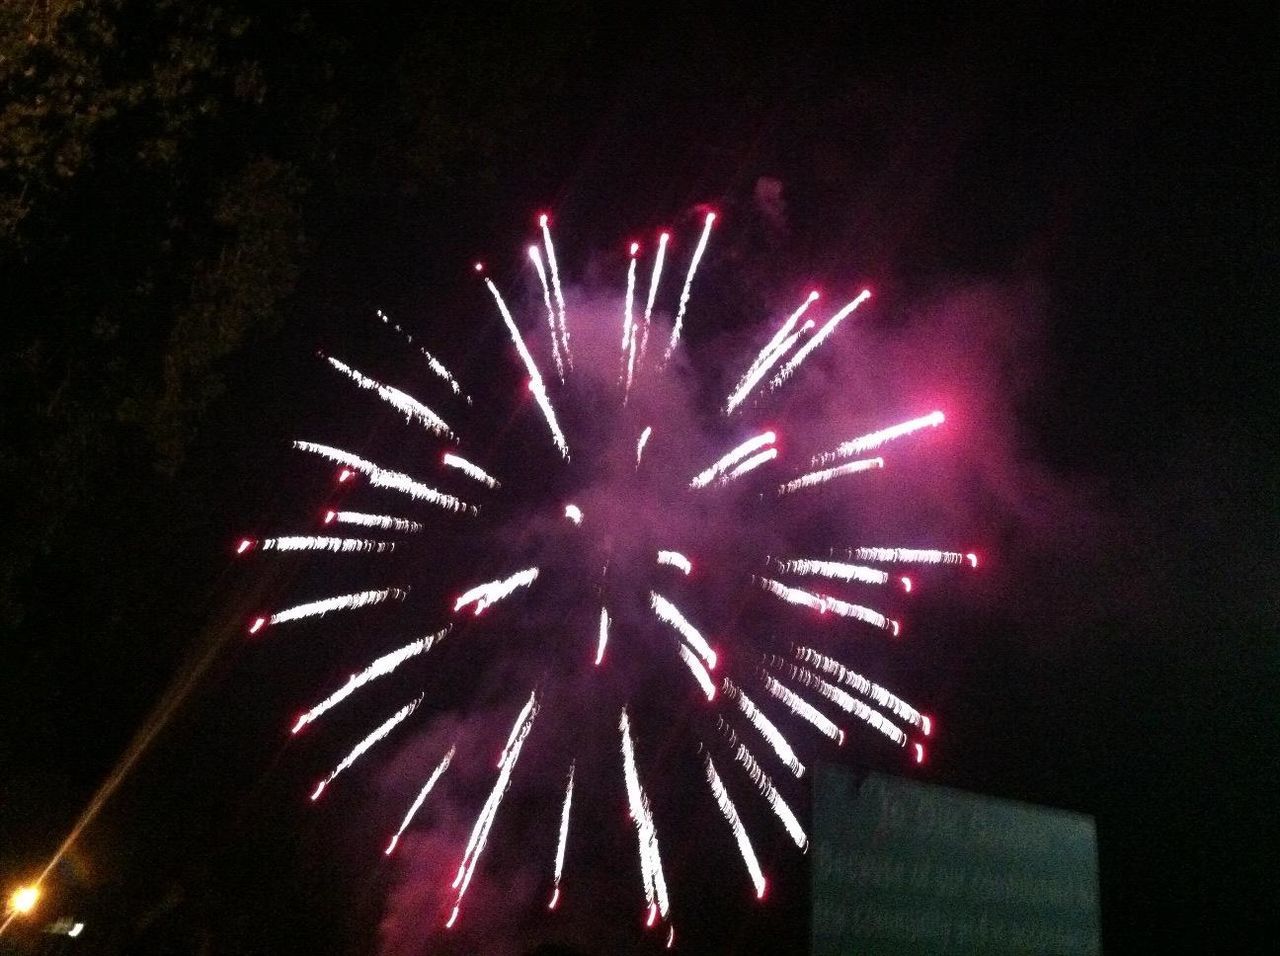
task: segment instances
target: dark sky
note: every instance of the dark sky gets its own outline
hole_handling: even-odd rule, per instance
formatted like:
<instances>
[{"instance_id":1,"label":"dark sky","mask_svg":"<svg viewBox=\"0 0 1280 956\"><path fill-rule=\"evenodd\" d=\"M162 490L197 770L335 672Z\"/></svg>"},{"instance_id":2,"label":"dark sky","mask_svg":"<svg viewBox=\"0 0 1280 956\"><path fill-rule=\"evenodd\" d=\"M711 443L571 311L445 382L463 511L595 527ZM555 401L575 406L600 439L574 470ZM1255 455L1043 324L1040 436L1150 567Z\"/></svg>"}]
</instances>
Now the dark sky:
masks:
<instances>
[{"instance_id":1,"label":"dark sky","mask_svg":"<svg viewBox=\"0 0 1280 956\"><path fill-rule=\"evenodd\" d=\"M777 414L797 421L797 444L846 436L939 395L959 414L955 432L904 453L901 484L850 509L887 529L937 528L979 543L993 564L984 579L938 575L908 616L910 644L878 661L946 727L926 767L910 771L868 745L843 758L977 791L1082 811L1098 819L1104 945L1110 952L1240 949L1274 924L1276 897L1265 845L1276 778L1276 575L1277 247L1274 11L931 13L848 7L755 20L738 10L664 15L629 6L615 11L381 16L317 12L321 31L346 37L337 77L350 99L338 140L342 173L316 184L306 218L312 243L280 331L231 363L232 390L214 406L185 467L145 525L110 540L88 525L83 553L40 581L38 624L16 629L0 724L0 878L11 881L48 858L162 696L207 656L210 663L121 790L55 874L60 903L96 925L151 925L151 952L193 950L204 932L217 952L422 952L436 916L378 927L421 904L414 882L483 797L464 777L402 871L376 850L449 730L501 743L539 657L527 654L425 704L434 719L369 761L314 811L299 798L361 732L417 692L402 680L331 730L293 745L281 731L300 707L403 634L392 612L244 641L245 614L373 579L329 564L226 561L238 533L298 528L328 501L330 474L287 451L288 438L307 435L414 465L401 425L313 360L317 346L407 377L412 363L368 316L382 306L437 345L477 400L461 417L508 472L550 464L500 325L467 265L480 256L520 301L519 255L538 209L554 211L562 269L586 303L623 275L622 242L672 225L683 264L705 202L724 213L689 310L690 354L713 372L669 401L701 422L760 332L813 282L837 295L869 284L877 293L861 339L842 343ZM763 909L746 900L733 847L710 809L714 848L670 838L685 951L775 951L806 940L807 875L782 840L764 844L779 889ZM560 923L519 913L493 925L530 945L564 940L605 951L637 945L630 856L606 879L610 854L635 852L620 824L596 847L600 907ZM432 594L508 565L465 554L466 535L443 527L437 543L395 566L413 576L414 629L434 629ZM548 757L510 795L509 843L535 842L563 768ZM502 852L476 910L502 912L502 897L543 899L515 851ZM762 603L725 587L705 607L754 632ZM153 579L124 574L124 613L104 622L94 612L122 562L157 569ZM614 724L577 698L570 681L559 703L566 722ZM686 770L672 769L656 804L677 817ZM441 87L451 96L447 134L425 120ZM797 511L799 541L818 541L823 512ZM528 489L525 508L558 498L553 477ZM677 765L677 722L661 742L664 773ZM440 668L475 667L451 647ZM584 403L574 422L589 434L595 408ZM508 523L489 537L518 553Z\"/></svg>"}]
</instances>

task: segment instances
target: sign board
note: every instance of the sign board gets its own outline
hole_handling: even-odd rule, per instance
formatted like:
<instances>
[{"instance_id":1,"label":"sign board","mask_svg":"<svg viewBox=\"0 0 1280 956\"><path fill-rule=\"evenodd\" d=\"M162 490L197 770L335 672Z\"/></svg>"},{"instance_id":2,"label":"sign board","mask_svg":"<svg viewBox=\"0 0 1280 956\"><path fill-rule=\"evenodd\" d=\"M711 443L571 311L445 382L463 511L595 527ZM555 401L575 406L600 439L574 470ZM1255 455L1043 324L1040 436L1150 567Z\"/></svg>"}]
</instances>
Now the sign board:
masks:
<instances>
[{"instance_id":1,"label":"sign board","mask_svg":"<svg viewBox=\"0 0 1280 956\"><path fill-rule=\"evenodd\" d=\"M1093 817L871 773L860 782L850 772L819 766L814 787L812 953L816 956L974 954L1053 954L1072 956L1100 953L1096 836Z\"/></svg>"}]
</instances>

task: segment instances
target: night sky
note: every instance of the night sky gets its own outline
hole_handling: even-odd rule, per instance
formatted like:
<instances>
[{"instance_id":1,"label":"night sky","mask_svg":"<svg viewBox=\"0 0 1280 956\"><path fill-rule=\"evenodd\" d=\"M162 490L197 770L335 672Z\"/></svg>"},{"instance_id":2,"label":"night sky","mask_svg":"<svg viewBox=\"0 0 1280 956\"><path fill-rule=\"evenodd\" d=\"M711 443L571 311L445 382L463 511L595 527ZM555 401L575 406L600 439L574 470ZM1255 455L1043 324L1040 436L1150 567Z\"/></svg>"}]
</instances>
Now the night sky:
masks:
<instances>
[{"instance_id":1,"label":"night sky","mask_svg":"<svg viewBox=\"0 0 1280 956\"><path fill-rule=\"evenodd\" d=\"M593 634L589 590L552 590L492 626L509 630L512 651L477 627L296 741L285 732L298 711L399 642L440 627L455 587L539 560L595 561L527 515L569 494L501 323L470 264L483 258L535 339L546 322L521 258L540 211L551 210L565 284L584 317L617 306L630 242L674 230L670 296L709 206L721 213L689 309L677 383L644 408L691 436L666 450L698 467L746 430L711 439L716 403L775 323L814 285L835 299L869 285L875 297L792 392L755 421L779 425L797 455L940 406L948 427L902 447L892 483L763 519L747 506L664 516L718 565L733 566L752 540L815 548L838 523L970 545L985 556L980 574L927 571L902 644L863 657L940 722L926 765L910 768L865 733L838 758L795 721L787 727L809 756L1094 815L1098 826L1103 944L1106 951L1243 951L1276 928L1272 806L1277 780L1277 346L1276 58L1276 11L1054 11L1034 5L996 15L847 5L755 19L736 6L713 12L534 4L494 13L291 1L234 34L228 57L259 64L261 97L175 139L183 173L150 190L121 121L76 179L5 241L4 492L7 528L54 522L40 539L15 530L9 571L0 680L0 885L38 874L137 735L169 715L110 802L48 878L47 918L74 913L92 928L69 952L422 953L440 945L437 896L492 777L491 762L531 684L561 660L514 635ZM684 952L795 952L808 942L806 862L755 806L747 813L772 882L768 904L756 905L724 823L699 788L693 717L665 706L658 674L621 666L597 703L578 674L548 694L548 727L582 729L583 832L599 832L569 883L593 884L590 907L543 912L568 744L532 741L469 899L460 951L650 952L616 752L616 701L633 696L670 877ZM225 386L192 418L181 463L166 471L127 415L89 428L124 436L71 458L64 496L28 454L49 439L56 382L21 379L42 347L112 375L93 316L121 297L188 294L139 239L148 224L196 221L155 201L163 189L203 207L223 171L269 155L301 171L291 289L215 367ZM321 349L448 407L417 359L373 315L382 307L449 364L475 400L455 418L494 473L541 475L476 538L456 519L384 567L414 587L404 606L243 634L251 614L388 580L369 558L233 559L239 536L310 530L334 497L333 469L288 448L294 437L329 442L415 472L440 449L316 360ZM688 591L702 618L754 647L795 624L738 579ZM476 748L396 860L380 852L427 770L456 737ZM425 686L433 689L414 724L341 778L315 808L305 796L353 742ZM609 458L596 375L562 396L569 433ZM602 468L585 482L614 523L651 514ZM156 46L143 6L124 3L115 58ZM172 341L173 316L157 307L139 342ZM118 366L162 379L161 363L139 346ZM38 933L0 937L0 953L37 951Z\"/></svg>"}]
</instances>

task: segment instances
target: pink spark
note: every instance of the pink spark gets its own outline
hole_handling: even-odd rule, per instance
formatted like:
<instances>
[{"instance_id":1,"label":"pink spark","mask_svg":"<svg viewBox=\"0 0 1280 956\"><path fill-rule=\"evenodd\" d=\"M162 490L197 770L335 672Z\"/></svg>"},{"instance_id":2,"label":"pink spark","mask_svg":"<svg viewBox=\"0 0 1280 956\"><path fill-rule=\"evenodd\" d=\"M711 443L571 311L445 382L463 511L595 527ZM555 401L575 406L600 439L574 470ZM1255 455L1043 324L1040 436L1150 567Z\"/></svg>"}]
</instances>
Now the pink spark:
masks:
<instances>
[{"instance_id":1,"label":"pink spark","mask_svg":"<svg viewBox=\"0 0 1280 956\"><path fill-rule=\"evenodd\" d=\"M912 589L912 579L903 575L900 579L903 588L906 593L911 593Z\"/></svg>"},{"instance_id":2,"label":"pink spark","mask_svg":"<svg viewBox=\"0 0 1280 956\"><path fill-rule=\"evenodd\" d=\"M255 634L265 626L267 622L266 617L257 617L252 623L248 630L249 634Z\"/></svg>"},{"instance_id":3,"label":"pink spark","mask_svg":"<svg viewBox=\"0 0 1280 956\"><path fill-rule=\"evenodd\" d=\"M918 764L923 764L925 757L925 751L923 745L920 743L915 743L914 745L916 753L915 762Z\"/></svg>"},{"instance_id":4,"label":"pink spark","mask_svg":"<svg viewBox=\"0 0 1280 956\"><path fill-rule=\"evenodd\" d=\"M240 541L236 550L236 554L242 554L251 549L254 545L254 540L247 538Z\"/></svg>"},{"instance_id":5,"label":"pink spark","mask_svg":"<svg viewBox=\"0 0 1280 956\"><path fill-rule=\"evenodd\" d=\"M336 511L328 510L325 515L324 520L324 524L331 524L335 520L337 515Z\"/></svg>"},{"instance_id":6,"label":"pink spark","mask_svg":"<svg viewBox=\"0 0 1280 956\"><path fill-rule=\"evenodd\" d=\"M968 560L972 568L976 569L978 566L978 557L976 553L970 552L965 555L966 560Z\"/></svg>"},{"instance_id":7,"label":"pink spark","mask_svg":"<svg viewBox=\"0 0 1280 956\"><path fill-rule=\"evenodd\" d=\"M386 855L391 855L395 848L398 842L399 834L395 834L391 839L389 844L383 853Z\"/></svg>"},{"instance_id":8,"label":"pink spark","mask_svg":"<svg viewBox=\"0 0 1280 956\"><path fill-rule=\"evenodd\" d=\"M344 483L351 479L354 473L349 469L343 468L339 473L337 480L340 483Z\"/></svg>"},{"instance_id":9,"label":"pink spark","mask_svg":"<svg viewBox=\"0 0 1280 956\"><path fill-rule=\"evenodd\" d=\"M657 904L654 903L650 905L646 922L646 928L652 928L656 922L658 911Z\"/></svg>"},{"instance_id":10,"label":"pink spark","mask_svg":"<svg viewBox=\"0 0 1280 956\"><path fill-rule=\"evenodd\" d=\"M310 796L312 802L316 801L322 794L325 788L325 784L322 780L316 787Z\"/></svg>"},{"instance_id":11,"label":"pink spark","mask_svg":"<svg viewBox=\"0 0 1280 956\"><path fill-rule=\"evenodd\" d=\"M548 908L550 910L556 910L560 896L560 888L557 886L554 891L549 903Z\"/></svg>"}]
</instances>

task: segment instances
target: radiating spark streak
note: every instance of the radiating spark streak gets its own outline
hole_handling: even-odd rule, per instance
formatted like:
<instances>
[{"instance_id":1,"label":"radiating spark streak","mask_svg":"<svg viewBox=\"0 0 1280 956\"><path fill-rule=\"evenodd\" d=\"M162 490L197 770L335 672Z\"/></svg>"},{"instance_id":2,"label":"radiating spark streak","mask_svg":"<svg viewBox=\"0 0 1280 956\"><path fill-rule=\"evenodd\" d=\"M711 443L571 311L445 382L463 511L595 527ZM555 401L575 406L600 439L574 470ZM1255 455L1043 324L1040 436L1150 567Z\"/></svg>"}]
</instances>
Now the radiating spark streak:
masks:
<instances>
[{"instance_id":1,"label":"radiating spark streak","mask_svg":"<svg viewBox=\"0 0 1280 956\"><path fill-rule=\"evenodd\" d=\"M897 634L897 623L875 610L841 600L830 596L817 594L801 589L790 587L772 579L760 577L756 579L765 590L786 602L806 607L824 614L830 612L843 617L853 618Z\"/></svg>"},{"instance_id":2,"label":"radiating spark streak","mask_svg":"<svg viewBox=\"0 0 1280 956\"><path fill-rule=\"evenodd\" d=\"M779 450L775 447L761 451L740 463L718 480L720 484L725 484L736 479L762 465L776 458Z\"/></svg>"},{"instance_id":3,"label":"radiating spark streak","mask_svg":"<svg viewBox=\"0 0 1280 956\"><path fill-rule=\"evenodd\" d=\"M778 487L779 496L786 495L798 490L823 484L836 478L872 470L883 469L885 464L884 459L880 457L858 460L834 467L807 473Z\"/></svg>"},{"instance_id":4,"label":"radiating spark streak","mask_svg":"<svg viewBox=\"0 0 1280 956\"><path fill-rule=\"evenodd\" d=\"M641 359L646 353L651 324L651 318L665 258L666 249L670 238L669 233L663 231L659 238L659 246L656 254L648 291L640 349Z\"/></svg>"},{"instance_id":5,"label":"radiating spark streak","mask_svg":"<svg viewBox=\"0 0 1280 956\"><path fill-rule=\"evenodd\" d=\"M553 349L553 356L558 376L563 383L565 376L565 371L559 341L554 308L551 299L551 293L539 248L535 244L528 247L528 254L535 268L541 283Z\"/></svg>"},{"instance_id":6,"label":"radiating spark streak","mask_svg":"<svg viewBox=\"0 0 1280 956\"><path fill-rule=\"evenodd\" d=\"M690 487L695 489L705 487L733 466L765 446L770 445L776 440L776 434L770 430L754 436L731 450L691 480Z\"/></svg>"},{"instance_id":7,"label":"radiating spark streak","mask_svg":"<svg viewBox=\"0 0 1280 956\"><path fill-rule=\"evenodd\" d=\"M964 553L927 549L868 547L860 547L853 550L858 560L864 560L893 563L943 564L952 565L967 563L976 568L977 564L977 556L972 553Z\"/></svg>"},{"instance_id":8,"label":"radiating spark streak","mask_svg":"<svg viewBox=\"0 0 1280 956\"><path fill-rule=\"evenodd\" d=\"M454 394L463 397L469 406L472 398L463 394L460 384L443 364L427 350L420 346L415 346L426 360L431 371L446 382L450 387ZM405 331L397 324L391 321L385 313L379 309L376 313L382 321L404 337L409 343L413 345L413 336Z\"/></svg>"},{"instance_id":9,"label":"radiating spark streak","mask_svg":"<svg viewBox=\"0 0 1280 956\"><path fill-rule=\"evenodd\" d=\"M778 729L742 690L726 678L721 684L726 694L736 700L743 713L772 748L779 759L798 778L803 776L805 768L796 755L792 747Z\"/></svg>"},{"instance_id":10,"label":"radiating spark streak","mask_svg":"<svg viewBox=\"0 0 1280 956\"><path fill-rule=\"evenodd\" d=\"M558 324L565 361L568 368L572 371L573 365L573 358L570 346L570 339L566 320L565 305L560 282L557 261L550 231L548 217L544 214L539 217L539 224L541 228L558 312Z\"/></svg>"},{"instance_id":11,"label":"radiating spark streak","mask_svg":"<svg viewBox=\"0 0 1280 956\"><path fill-rule=\"evenodd\" d=\"M684 317L690 296L693 280L707 245L712 226L716 218L715 213L708 213L705 219L704 227L694 252L680 297L671 337L663 358L664 364L669 361L680 339Z\"/></svg>"},{"instance_id":12,"label":"radiating spark streak","mask_svg":"<svg viewBox=\"0 0 1280 956\"><path fill-rule=\"evenodd\" d=\"M809 665L817 668L842 683L874 701L879 706L891 711L899 718L918 728L927 736L931 734L932 726L931 719L880 685L853 671L838 661L808 647L795 647L796 656Z\"/></svg>"},{"instance_id":13,"label":"radiating spark streak","mask_svg":"<svg viewBox=\"0 0 1280 956\"><path fill-rule=\"evenodd\" d=\"M483 484L492 489L497 489L501 486L498 481L478 466L455 454L447 452L442 457L443 464L461 471L469 477Z\"/></svg>"},{"instance_id":14,"label":"radiating spark streak","mask_svg":"<svg viewBox=\"0 0 1280 956\"><path fill-rule=\"evenodd\" d=\"M703 662L684 644L680 644L677 648L679 654L705 695L708 701L713 700L715 696L715 686Z\"/></svg>"},{"instance_id":15,"label":"radiating spark streak","mask_svg":"<svg viewBox=\"0 0 1280 956\"><path fill-rule=\"evenodd\" d=\"M672 566L678 569L687 576L692 572L692 565L688 558L679 552L667 550L658 550L657 563Z\"/></svg>"},{"instance_id":16,"label":"radiating spark streak","mask_svg":"<svg viewBox=\"0 0 1280 956\"><path fill-rule=\"evenodd\" d=\"M798 337L795 328L800 319L811 304L819 298L819 292L811 291L805 300L779 328L746 370L727 400L726 414L731 414L767 372L794 344ZM802 329L807 330L813 327L814 323L809 319Z\"/></svg>"},{"instance_id":17,"label":"radiating spark streak","mask_svg":"<svg viewBox=\"0 0 1280 956\"><path fill-rule=\"evenodd\" d=\"M632 385L637 345L637 329L633 317L633 307L637 262L636 257L639 247L635 242L631 244L624 309L622 349L624 388L624 405Z\"/></svg>"},{"instance_id":18,"label":"radiating spark streak","mask_svg":"<svg viewBox=\"0 0 1280 956\"><path fill-rule=\"evenodd\" d=\"M812 460L813 465L828 464L842 458L847 458L878 447L892 441L929 427L936 427L945 423L945 415L940 411L936 410L927 415L913 419L843 442L832 451L816 456Z\"/></svg>"},{"instance_id":19,"label":"radiating spark streak","mask_svg":"<svg viewBox=\"0 0 1280 956\"><path fill-rule=\"evenodd\" d=\"M767 691L785 705L794 714L809 723L820 732L843 745L844 733L837 725L797 694L770 675L764 675L764 683Z\"/></svg>"},{"instance_id":20,"label":"radiating spark streak","mask_svg":"<svg viewBox=\"0 0 1280 956\"><path fill-rule=\"evenodd\" d=\"M651 591L650 596L651 607L659 618L673 627L706 664L709 669L714 670L717 662L716 653L695 626L690 623L676 606L663 596Z\"/></svg>"},{"instance_id":21,"label":"radiating spark streak","mask_svg":"<svg viewBox=\"0 0 1280 956\"><path fill-rule=\"evenodd\" d=\"M383 400L405 415L408 421L416 420L429 430L445 437L452 437L453 433L445 421L431 409L403 391L381 383L348 366L334 357L326 356L326 360L336 369L346 375L360 387L373 391Z\"/></svg>"},{"instance_id":22,"label":"radiating spark streak","mask_svg":"<svg viewBox=\"0 0 1280 956\"><path fill-rule=\"evenodd\" d=\"M473 828L458 877L453 883L458 892L455 904L455 912L459 910L487 841L488 836L500 804L509 786L511 776L523 745L528 736L538 712L538 706L535 691L520 713L502 757L498 777Z\"/></svg>"},{"instance_id":23,"label":"radiating spark streak","mask_svg":"<svg viewBox=\"0 0 1280 956\"><path fill-rule=\"evenodd\" d=\"M813 689L846 712L854 715L885 736L900 747L906 747L907 737L902 730L878 712L812 672L779 659L778 666L785 670L791 678Z\"/></svg>"},{"instance_id":24,"label":"radiating spark streak","mask_svg":"<svg viewBox=\"0 0 1280 956\"><path fill-rule=\"evenodd\" d=\"M330 773L327 777L318 783L310 798L313 801L317 800L328 785L372 747L383 739L399 724L412 714L423 699L423 695L419 695L416 699L407 704L390 717L354 747L351 751Z\"/></svg>"},{"instance_id":25,"label":"radiating spark streak","mask_svg":"<svg viewBox=\"0 0 1280 956\"><path fill-rule=\"evenodd\" d=\"M770 387L776 389L791 377L803 361L831 335L842 321L871 296L869 290L863 290L855 299L848 303L823 325L815 335L807 341L770 381Z\"/></svg>"},{"instance_id":26,"label":"radiating spark streak","mask_svg":"<svg viewBox=\"0 0 1280 956\"><path fill-rule=\"evenodd\" d=\"M571 763L562 809L554 873L554 894L549 905L549 909L554 909L558 902L566 850L574 782L576 761Z\"/></svg>"},{"instance_id":27,"label":"radiating spark streak","mask_svg":"<svg viewBox=\"0 0 1280 956\"><path fill-rule=\"evenodd\" d=\"M453 745L434 770L408 810L399 828L390 841L384 852L388 856L394 851L399 839L410 825L415 816L438 781L448 767L456 751L456 745Z\"/></svg>"},{"instance_id":28,"label":"radiating spark streak","mask_svg":"<svg viewBox=\"0 0 1280 956\"><path fill-rule=\"evenodd\" d=\"M609 636L609 628L610 622L607 609L602 607L601 610L598 639L597 651L594 665L598 666L602 663Z\"/></svg>"},{"instance_id":29,"label":"radiating spark streak","mask_svg":"<svg viewBox=\"0 0 1280 956\"><path fill-rule=\"evenodd\" d=\"M495 284L486 276L484 281L495 301L529 376L529 386L546 420L556 446L566 460L569 458L569 451L565 437L561 430L548 396L543 380L534 360L529 352L505 302Z\"/></svg>"},{"instance_id":30,"label":"radiating spark streak","mask_svg":"<svg viewBox=\"0 0 1280 956\"><path fill-rule=\"evenodd\" d=\"M620 731L625 780L631 817L637 829L638 847L646 901L650 907L649 925L653 924L657 912L665 918L669 911L669 899L660 854L657 833L648 799L641 785L636 766L634 745L631 735L629 719L625 707L621 711L619 727Z\"/></svg>"},{"instance_id":31,"label":"radiating spark streak","mask_svg":"<svg viewBox=\"0 0 1280 956\"><path fill-rule=\"evenodd\" d=\"M478 615L490 606L508 596L517 589L531 585L538 576L540 569L533 567L518 572L506 578L482 583L471 588L456 600L453 610L457 612L467 605L475 603L474 613Z\"/></svg>"},{"instance_id":32,"label":"radiating spark streak","mask_svg":"<svg viewBox=\"0 0 1280 956\"><path fill-rule=\"evenodd\" d=\"M351 675L346 683L300 716L291 729L291 734L296 734L342 702L370 681L391 673L407 660L429 651L452 631L452 624L435 633L424 636L374 660L361 671Z\"/></svg>"},{"instance_id":33,"label":"radiating spark streak","mask_svg":"<svg viewBox=\"0 0 1280 956\"><path fill-rule=\"evenodd\" d=\"M766 881L748 836L737 811L709 755L704 755L704 762L707 779L718 806L730 826L744 862L750 875L758 898L763 898L766 887Z\"/></svg>"},{"instance_id":34,"label":"radiating spark streak","mask_svg":"<svg viewBox=\"0 0 1280 956\"><path fill-rule=\"evenodd\" d=\"M748 775L802 853L808 850L808 839L800 822L777 789L769 775L765 772L745 745L737 742L734 754L735 758Z\"/></svg>"},{"instance_id":35,"label":"radiating spark streak","mask_svg":"<svg viewBox=\"0 0 1280 956\"><path fill-rule=\"evenodd\" d=\"M422 525L418 522L398 517L346 511L331 511L326 514L326 523L337 522L406 533L416 533L422 530Z\"/></svg>"},{"instance_id":36,"label":"radiating spark streak","mask_svg":"<svg viewBox=\"0 0 1280 956\"><path fill-rule=\"evenodd\" d=\"M282 552L299 551L325 551L337 553L382 553L394 551L395 543L362 539L325 536L285 536L262 540L257 546L264 551L274 550Z\"/></svg>"},{"instance_id":37,"label":"radiating spark streak","mask_svg":"<svg viewBox=\"0 0 1280 956\"><path fill-rule=\"evenodd\" d=\"M882 585L889 581L889 574L881 569L826 560L810 559L779 560L774 558L771 563L781 573L805 576L819 576L849 582Z\"/></svg>"},{"instance_id":38,"label":"radiating spark streak","mask_svg":"<svg viewBox=\"0 0 1280 956\"><path fill-rule=\"evenodd\" d=\"M652 426L645 426L641 433L637 443L636 456L636 468L639 468L644 450L652 434Z\"/></svg>"},{"instance_id":39,"label":"radiating spark streak","mask_svg":"<svg viewBox=\"0 0 1280 956\"><path fill-rule=\"evenodd\" d=\"M581 525L584 517L583 513L577 505L572 503L567 505L564 510L564 516L576 525Z\"/></svg>"},{"instance_id":40,"label":"radiating spark streak","mask_svg":"<svg viewBox=\"0 0 1280 956\"><path fill-rule=\"evenodd\" d=\"M293 441L293 447L322 457L365 475L373 486L398 491L418 500L424 501L452 511L477 513L478 509L451 495L446 494L402 473L385 469L356 455L334 447L307 441Z\"/></svg>"},{"instance_id":41,"label":"radiating spark streak","mask_svg":"<svg viewBox=\"0 0 1280 956\"><path fill-rule=\"evenodd\" d=\"M408 594L406 590L394 588L377 590L367 590L313 601L275 612L265 618L256 618L254 632L266 624L273 625L299 619L325 615L331 611L342 610L352 610L380 603L388 599L402 599Z\"/></svg>"}]
</instances>

